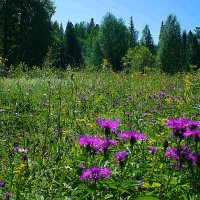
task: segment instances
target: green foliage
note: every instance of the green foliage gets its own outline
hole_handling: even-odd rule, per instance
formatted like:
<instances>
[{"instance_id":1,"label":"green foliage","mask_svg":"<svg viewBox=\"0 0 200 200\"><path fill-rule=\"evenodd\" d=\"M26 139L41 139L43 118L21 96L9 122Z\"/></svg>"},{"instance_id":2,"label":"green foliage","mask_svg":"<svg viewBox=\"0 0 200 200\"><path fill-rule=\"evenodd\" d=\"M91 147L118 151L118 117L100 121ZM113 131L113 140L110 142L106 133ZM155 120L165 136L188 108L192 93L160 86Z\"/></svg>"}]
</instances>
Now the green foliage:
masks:
<instances>
[{"instance_id":1,"label":"green foliage","mask_svg":"<svg viewBox=\"0 0 200 200\"><path fill-rule=\"evenodd\" d=\"M101 26L100 30L99 41L101 48L103 56L103 58L108 59L114 71L122 70L121 69L121 59L125 54L128 48L129 36L128 30L124 23L121 19L117 19L115 16L110 13L107 13L104 17Z\"/></svg>"},{"instance_id":2,"label":"green foliage","mask_svg":"<svg viewBox=\"0 0 200 200\"><path fill-rule=\"evenodd\" d=\"M64 40L64 63L65 61L63 68L69 67L73 68L77 67L79 68L82 62L81 49L79 44L78 41L73 24L71 23L73 22L68 21L65 33Z\"/></svg>"},{"instance_id":3,"label":"green foliage","mask_svg":"<svg viewBox=\"0 0 200 200\"><path fill-rule=\"evenodd\" d=\"M199 69L200 66L200 44L198 44L197 38L198 38L197 34L193 34L190 30L188 34L187 45L187 58L190 65L194 65L198 66Z\"/></svg>"},{"instance_id":4,"label":"green foliage","mask_svg":"<svg viewBox=\"0 0 200 200\"><path fill-rule=\"evenodd\" d=\"M180 26L177 20L176 16L169 15L167 19L163 26L160 37L158 55L158 64L162 72L172 73L171 74L181 71L183 71L183 69L181 61L181 39Z\"/></svg>"},{"instance_id":5,"label":"green foliage","mask_svg":"<svg viewBox=\"0 0 200 200\"><path fill-rule=\"evenodd\" d=\"M50 42L51 28L51 17L54 12L54 8L53 4L51 0L44 1L40 1L30 0L31 1L23 0L2 0L1 3L1 9L0 23L3 31L2 35L3 47L3 57L8 59L6 65L14 64L22 62L26 62L30 66L37 65L41 64L44 57L48 50L48 46Z\"/></svg>"},{"instance_id":6,"label":"green foliage","mask_svg":"<svg viewBox=\"0 0 200 200\"><path fill-rule=\"evenodd\" d=\"M131 70L138 71L142 73L145 73L145 69L147 68L151 68L155 67L155 58L148 48L144 46L137 46L133 48L128 50L127 53L123 59L123 64L125 68L125 70L127 70L126 68L130 68Z\"/></svg>"},{"instance_id":7,"label":"green foliage","mask_svg":"<svg viewBox=\"0 0 200 200\"><path fill-rule=\"evenodd\" d=\"M165 74L151 73L147 76L140 73L108 73L108 70L93 73L85 71L77 72L63 72L53 69L45 69L35 68L30 71L26 65L21 64L17 69L21 69L18 73L12 72L9 77L0 78L0 151L1 167L0 180L6 182L5 187L0 187L0 198L7 192L12 192L14 199L96 199L161 199L165 200L176 199L199 199L199 168L185 163L182 169L178 170L169 165L170 161L164 155L163 141L168 140L170 147L176 144L176 138L170 138L171 131L166 126L166 119L186 116L190 119L199 120L199 104L200 100L199 79L199 74L177 74L173 76ZM79 142L80 135L97 135L103 139L105 132L96 122L97 117L120 119L119 131L138 130L148 137L148 141L136 141L132 149L128 141L122 142L119 138L117 133L111 133L110 137L116 140L117 145L112 147L106 152L101 151L96 154L87 154L84 147L80 147ZM81 180L80 176L84 170L82 164L87 168L93 166L108 167L112 169L112 176L107 180L101 179L93 183ZM129 154L127 159L122 168L115 159L115 152L126 150ZM195 137L180 141L182 145L190 144L191 149L195 147ZM153 155L149 150L149 146L155 146L159 149ZM18 146L24 149L18 153L14 148ZM29 148L26 160L23 156L27 148ZM199 153L199 141L196 147ZM158 112L151 112L154 108ZM105 59L104 64L109 64ZM164 91L165 96L161 95Z\"/></svg>"},{"instance_id":8,"label":"green foliage","mask_svg":"<svg viewBox=\"0 0 200 200\"><path fill-rule=\"evenodd\" d=\"M140 44L147 47L152 52L150 53L154 53L155 51L153 39L148 25L145 25L145 26L142 32L142 37L140 41Z\"/></svg>"},{"instance_id":9,"label":"green foliage","mask_svg":"<svg viewBox=\"0 0 200 200\"><path fill-rule=\"evenodd\" d=\"M129 38L130 36L129 47L132 48L137 45L138 37L138 32L135 28L133 20L133 18L131 15L130 22L129 31L130 35Z\"/></svg>"}]
</instances>

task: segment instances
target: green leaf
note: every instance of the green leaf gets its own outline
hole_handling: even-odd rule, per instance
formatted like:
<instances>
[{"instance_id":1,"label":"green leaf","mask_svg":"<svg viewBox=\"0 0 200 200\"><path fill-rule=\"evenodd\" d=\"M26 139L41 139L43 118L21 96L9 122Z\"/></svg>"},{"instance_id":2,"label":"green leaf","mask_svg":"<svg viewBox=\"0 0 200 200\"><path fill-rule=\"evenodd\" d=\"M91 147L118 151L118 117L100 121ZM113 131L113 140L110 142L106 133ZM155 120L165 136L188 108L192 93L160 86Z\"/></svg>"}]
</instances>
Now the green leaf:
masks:
<instances>
[{"instance_id":1,"label":"green leaf","mask_svg":"<svg viewBox=\"0 0 200 200\"><path fill-rule=\"evenodd\" d=\"M107 194L105 197L105 199L109 199L113 198L113 195L111 194Z\"/></svg>"},{"instance_id":2,"label":"green leaf","mask_svg":"<svg viewBox=\"0 0 200 200\"><path fill-rule=\"evenodd\" d=\"M159 198L152 196L140 196L142 197L138 197L137 200L159 200Z\"/></svg>"},{"instance_id":3,"label":"green leaf","mask_svg":"<svg viewBox=\"0 0 200 200\"><path fill-rule=\"evenodd\" d=\"M162 185L159 183L154 182L152 185L153 188L160 187Z\"/></svg>"}]
</instances>

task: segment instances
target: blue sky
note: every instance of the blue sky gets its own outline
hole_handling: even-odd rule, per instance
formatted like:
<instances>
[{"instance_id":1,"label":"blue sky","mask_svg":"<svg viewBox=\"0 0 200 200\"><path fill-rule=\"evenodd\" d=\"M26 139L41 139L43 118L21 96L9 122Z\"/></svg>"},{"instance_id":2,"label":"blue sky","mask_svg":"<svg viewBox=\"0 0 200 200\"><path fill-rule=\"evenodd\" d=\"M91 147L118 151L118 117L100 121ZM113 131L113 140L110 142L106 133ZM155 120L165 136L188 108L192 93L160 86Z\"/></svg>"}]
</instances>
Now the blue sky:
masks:
<instances>
[{"instance_id":1,"label":"blue sky","mask_svg":"<svg viewBox=\"0 0 200 200\"><path fill-rule=\"evenodd\" d=\"M135 27L140 33L146 24L148 24L154 39L157 44L160 27L161 21L165 21L169 14L174 14L176 15L183 31L185 28L187 31L194 30L196 26L200 26L200 0L54 0L56 7L56 13L53 18L53 20L57 20L58 22L62 23L65 28L68 20L74 23L84 21L89 21L93 17L96 23L101 23L102 18L107 12L111 12L113 14L118 18L123 18L127 26L129 23L130 16L133 16Z\"/></svg>"}]
</instances>

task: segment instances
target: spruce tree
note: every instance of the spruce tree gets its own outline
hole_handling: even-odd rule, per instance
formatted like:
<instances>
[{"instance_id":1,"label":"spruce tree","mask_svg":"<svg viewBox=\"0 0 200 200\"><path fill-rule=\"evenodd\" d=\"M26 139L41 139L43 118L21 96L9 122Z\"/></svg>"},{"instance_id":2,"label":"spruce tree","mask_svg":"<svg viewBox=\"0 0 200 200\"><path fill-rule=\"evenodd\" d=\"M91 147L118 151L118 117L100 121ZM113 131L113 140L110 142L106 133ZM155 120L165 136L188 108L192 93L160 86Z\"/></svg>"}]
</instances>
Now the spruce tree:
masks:
<instances>
[{"instance_id":1,"label":"spruce tree","mask_svg":"<svg viewBox=\"0 0 200 200\"><path fill-rule=\"evenodd\" d=\"M72 23L73 22L68 21L65 33L64 40L64 61L65 67L69 66L73 68L79 68L82 61L80 45L79 44L76 36L74 27Z\"/></svg>"},{"instance_id":2,"label":"spruce tree","mask_svg":"<svg viewBox=\"0 0 200 200\"><path fill-rule=\"evenodd\" d=\"M142 37L140 42L141 44L142 45L148 48L151 52L152 53L154 53L154 43L150 30L148 25L145 25L145 26L142 32Z\"/></svg>"},{"instance_id":3,"label":"spruce tree","mask_svg":"<svg viewBox=\"0 0 200 200\"><path fill-rule=\"evenodd\" d=\"M177 20L176 16L170 15L169 15L166 21L163 26L162 32L160 38L159 48L158 53L158 64L162 72L166 72L172 74L177 72L182 71L181 54L181 35L179 22Z\"/></svg>"},{"instance_id":4,"label":"spruce tree","mask_svg":"<svg viewBox=\"0 0 200 200\"><path fill-rule=\"evenodd\" d=\"M199 69L200 65L200 44L198 42L198 38L197 34L192 33L190 30L188 34L187 51L187 56L189 64L193 66L197 66Z\"/></svg>"},{"instance_id":5,"label":"spruce tree","mask_svg":"<svg viewBox=\"0 0 200 200\"><path fill-rule=\"evenodd\" d=\"M129 30L130 36L129 47L133 48L133 47L137 45L138 35L138 31L135 30L134 21L133 23L133 18L131 15L130 19L130 23Z\"/></svg>"},{"instance_id":6,"label":"spruce tree","mask_svg":"<svg viewBox=\"0 0 200 200\"><path fill-rule=\"evenodd\" d=\"M182 39L182 46L181 51L182 63L183 69L184 71L188 71L189 69L187 55L187 40L188 40L187 36L187 32L185 31L184 30L181 37Z\"/></svg>"}]
</instances>

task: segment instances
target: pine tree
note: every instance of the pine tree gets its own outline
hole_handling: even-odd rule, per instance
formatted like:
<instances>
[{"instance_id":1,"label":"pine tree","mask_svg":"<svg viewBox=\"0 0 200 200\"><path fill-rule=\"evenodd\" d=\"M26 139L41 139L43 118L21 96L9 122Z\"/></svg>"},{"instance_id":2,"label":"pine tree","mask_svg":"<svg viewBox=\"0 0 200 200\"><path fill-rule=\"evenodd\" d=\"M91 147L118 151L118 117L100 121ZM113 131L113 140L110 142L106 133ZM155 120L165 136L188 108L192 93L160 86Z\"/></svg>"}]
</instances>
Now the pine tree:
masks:
<instances>
[{"instance_id":1,"label":"pine tree","mask_svg":"<svg viewBox=\"0 0 200 200\"><path fill-rule=\"evenodd\" d=\"M200 67L200 44L198 44L198 38L197 34L195 34L190 31L189 31L188 35L187 52L188 52L187 55L188 60L189 64L195 66Z\"/></svg>"},{"instance_id":2,"label":"pine tree","mask_svg":"<svg viewBox=\"0 0 200 200\"><path fill-rule=\"evenodd\" d=\"M54 8L52 0L42 0L38 1L34 0L1 0L0 12L1 18L2 32L3 38L2 37L3 45L3 57L8 59L7 65L14 64L21 62L25 62L31 66L34 65L41 65L42 61L48 50L48 46L50 41L51 29L51 17L54 12Z\"/></svg>"},{"instance_id":3,"label":"pine tree","mask_svg":"<svg viewBox=\"0 0 200 200\"><path fill-rule=\"evenodd\" d=\"M172 74L177 72L182 71L181 54L181 39L180 26L177 20L176 16L170 15L169 15L163 27L159 45L158 56L158 64L162 72L172 73Z\"/></svg>"},{"instance_id":4,"label":"pine tree","mask_svg":"<svg viewBox=\"0 0 200 200\"><path fill-rule=\"evenodd\" d=\"M159 40L158 45L160 42L160 41L163 29L164 24L163 20L161 23L159 36Z\"/></svg>"},{"instance_id":5,"label":"pine tree","mask_svg":"<svg viewBox=\"0 0 200 200\"><path fill-rule=\"evenodd\" d=\"M145 26L142 32L142 36L141 41L140 40L141 45L145 46L152 52L150 53L154 53L154 44L152 36L148 25L145 25Z\"/></svg>"},{"instance_id":6,"label":"pine tree","mask_svg":"<svg viewBox=\"0 0 200 200\"><path fill-rule=\"evenodd\" d=\"M65 63L65 67L69 66L73 68L76 67L80 67L81 62L82 64L81 49L76 36L74 27L72 23L73 22L68 21L65 33L64 40L64 53L65 59L64 57Z\"/></svg>"},{"instance_id":7,"label":"pine tree","mask_svg":"<svg viewBox=\"0 0 200 200\"><path fill-rule=\"evenodd\" d=\"M138 31L136 31L134 25L133 18L131 15L130 20L130 25L129 29L130 35L130 41L129 46L132 48L137 45L138 35Z\"/></svg>"},{"instance_id":8,"label":"pine tree","mask_svg":"<svg viewBox=\"0 0 200 200\"><path fill-rule=\"evenodd\" d=\"M189 68L188 64L187 55L187 32L185 31L183 31L182 36L182 47L181 51L182 63L183 69L184 71L188 71L189 70L188 66Z\"/></svg>"}]
</instances>

